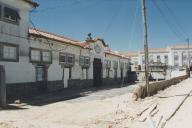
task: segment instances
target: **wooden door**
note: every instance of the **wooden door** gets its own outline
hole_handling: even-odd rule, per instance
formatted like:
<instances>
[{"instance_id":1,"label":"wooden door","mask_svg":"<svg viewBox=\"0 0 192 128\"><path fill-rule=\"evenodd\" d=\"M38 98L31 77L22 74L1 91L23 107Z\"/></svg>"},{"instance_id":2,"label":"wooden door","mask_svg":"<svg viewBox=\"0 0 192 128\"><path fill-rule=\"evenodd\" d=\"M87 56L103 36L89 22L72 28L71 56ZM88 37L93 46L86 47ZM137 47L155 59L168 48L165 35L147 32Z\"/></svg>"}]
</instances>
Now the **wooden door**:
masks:
<instances>
[{"instance_id":1,"label":"wooden door","mask_svg":"<svg viewBox=\"0 0 192 128\"><path fill-rule=\"evenodd\" d=\"M101 59L96 59L95 57L93 64L93 78L94 86L101 86L102 84L102 64Z\"/></svg>"},{"instance_id":2,"label":"wooden door","mask_svg":"<svg viewBox=\"0 0 192 128\"><path fill-rule=\"evenodd\" d=\"M47 88L47 74L46 67L43 65L40 65L36 66L36 82L39 88L39 89L43 90Z\"/></svg>"}]
</instances>

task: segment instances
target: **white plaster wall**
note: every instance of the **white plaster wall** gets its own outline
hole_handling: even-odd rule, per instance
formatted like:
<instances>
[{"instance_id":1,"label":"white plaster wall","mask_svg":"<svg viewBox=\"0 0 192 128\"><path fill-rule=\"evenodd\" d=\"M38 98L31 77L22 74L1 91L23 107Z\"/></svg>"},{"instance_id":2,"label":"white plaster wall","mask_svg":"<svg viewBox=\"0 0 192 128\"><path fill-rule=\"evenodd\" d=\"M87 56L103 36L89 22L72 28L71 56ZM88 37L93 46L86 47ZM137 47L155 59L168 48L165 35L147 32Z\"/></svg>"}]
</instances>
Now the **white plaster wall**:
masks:
<instances>
[{"instance_id":1,"label":"white plaster wall","mask_svg":"<svg viewBox=\"0 0 192 128\"><path fill-rule=\"evenodd\" d=\"M29 62L28 52L29 53L28 47L29 47L27 38L28 32L28 25L29 27L28 20L28 13L30 9L31 11L31 6L25 2L18 0L0 0L0 3L7 6L18 10L21 18L18 25L16 24L9 23L2 20L0 20L0 42L8 43L13 44L17 44L19 47L19 62L14 62L0 61L0 65L4 65L5 66L6 78L6 83L13 83L30 82L34 81L35 77L35 70L32 65Z\"/></svg>"},{"instance_id":2,"label":"white plaster wall","mask_svg":"<svg viewBox=\"0 0 192 128\"><path fill-rule=\"evenodd\" d=\"M35 73L35 69L32 65L32 64L29 63L29 59L25 57L20 57L20 61L18 62L0 62L0 64L5 66L6 76L6 83L17 83L30 82L34 82L36 79Z\"/></svg>"}]
</instances>

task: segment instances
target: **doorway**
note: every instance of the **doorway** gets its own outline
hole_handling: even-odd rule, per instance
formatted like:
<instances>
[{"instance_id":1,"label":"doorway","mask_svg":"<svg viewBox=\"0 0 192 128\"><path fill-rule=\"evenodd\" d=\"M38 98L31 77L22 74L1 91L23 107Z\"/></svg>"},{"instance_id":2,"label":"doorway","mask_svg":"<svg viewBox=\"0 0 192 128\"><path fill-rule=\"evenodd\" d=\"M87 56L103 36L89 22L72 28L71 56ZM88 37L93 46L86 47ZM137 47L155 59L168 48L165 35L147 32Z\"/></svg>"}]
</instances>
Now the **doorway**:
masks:
<instances>
[{"instance_id":1,"label":"doorway","mask_svg":"<svg viewBox=\"0 0 192 128\"><path fill-rule=\"evenodd\" d=\"M103 85L102 84L102 64L101 59L99 59L95 58L93 64L93 83L95 87Z\"/></svg>"},{"instance_id":2,"label":"doorway","mask_svg":"<svg viewBox=\"0 0 192 128\"><path fill-rule=\"evenodd\" d=\"M44 90L47 89L47 73L46 66L42 65L38 65L37 67L36 65L36 82L38 86L38 87L40 90Z\"/></svg>"},{"instance_id":3,"label":"doorway","mask_svg":"<svg viewBox=\"0 0 192 128\"><path fill-rule=\"evenodd\" d=\"M63 78L64 88L68 88L68 82L70 78L71 80L71 69L72 71L71 67L67 68L63 68L63 76L62 80Z\"/></svg>"}]
</instances>

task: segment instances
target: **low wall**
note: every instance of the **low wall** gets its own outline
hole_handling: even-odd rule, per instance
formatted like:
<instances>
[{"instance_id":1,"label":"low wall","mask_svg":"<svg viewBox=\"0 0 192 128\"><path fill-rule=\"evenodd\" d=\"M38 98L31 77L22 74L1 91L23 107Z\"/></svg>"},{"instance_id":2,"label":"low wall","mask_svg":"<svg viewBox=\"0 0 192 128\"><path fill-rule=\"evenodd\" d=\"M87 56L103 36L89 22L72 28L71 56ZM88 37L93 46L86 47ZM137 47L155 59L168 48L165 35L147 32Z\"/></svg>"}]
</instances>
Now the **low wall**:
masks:
<instances>
[{"instance_id":1,"label":"low wall","mask_svg":"<svg viewBox=\"0 0 192 128\"><path fill-rule=\"evenodd\" d=\"M164 80L162 81L149 84L149 94L150 96L155 94L159 91L164 89L172 85L174 85L188 78L188 75L183 75L185 76L176 77L169 80ZM143 98L147 97L147 89L145 85L139 85L137 86L136 86L134 91L133 94L133 99L136 100L139 98Z\"/></svg>"}]
</instances>

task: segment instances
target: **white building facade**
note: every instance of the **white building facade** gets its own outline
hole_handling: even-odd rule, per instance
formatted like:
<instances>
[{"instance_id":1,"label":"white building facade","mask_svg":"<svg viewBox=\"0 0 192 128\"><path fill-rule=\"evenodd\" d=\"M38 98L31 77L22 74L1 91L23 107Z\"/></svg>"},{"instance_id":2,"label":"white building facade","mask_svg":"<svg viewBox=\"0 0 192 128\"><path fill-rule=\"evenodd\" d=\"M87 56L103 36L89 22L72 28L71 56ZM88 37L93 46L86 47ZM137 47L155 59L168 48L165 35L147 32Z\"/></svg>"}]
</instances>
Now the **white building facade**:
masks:
<instances>
[{"instance_id":1,"label":"white building facade","mask_svg":"<svg viewBox=\"0 0 192 128\"><path fill-rule=\"evenodd\" d=\"M115 84L116 85L127 82L127 74L129 70L129 58L126 57L116 52L111 51L106 43L101 39L93 39L91 38L83 42L73 40L62 36L36 29L29 29L29 11L38 6L38 4L30 0L0 0L0 25L1 29L0 36L0 64L5 67L7 91L8 96L12 97L31 94L36 92L39 90L52 90L64 88L81 88Z\"/></svg>"},{"instance_id":2,"label":"white building facade","mask_svg":"<svg viewBox=\"0 0 192 128\"><path fill-rule=\"evenodd\" d=\"M155 48L149 49L149 64L158 63L160 63L168 66L175 67L181 67L192 66L192 45L188 46L187 44L185 45L181 45L177 44L179 45L173 45L169 46L166 48ZM128 52L122 52L122 54L130 58L133 65L137 67L137 66L141 66L141 70L144 69L145 60L144 53L143 51L139 51L137 52L132 53Z\"/></svg>"}]
</instances>

